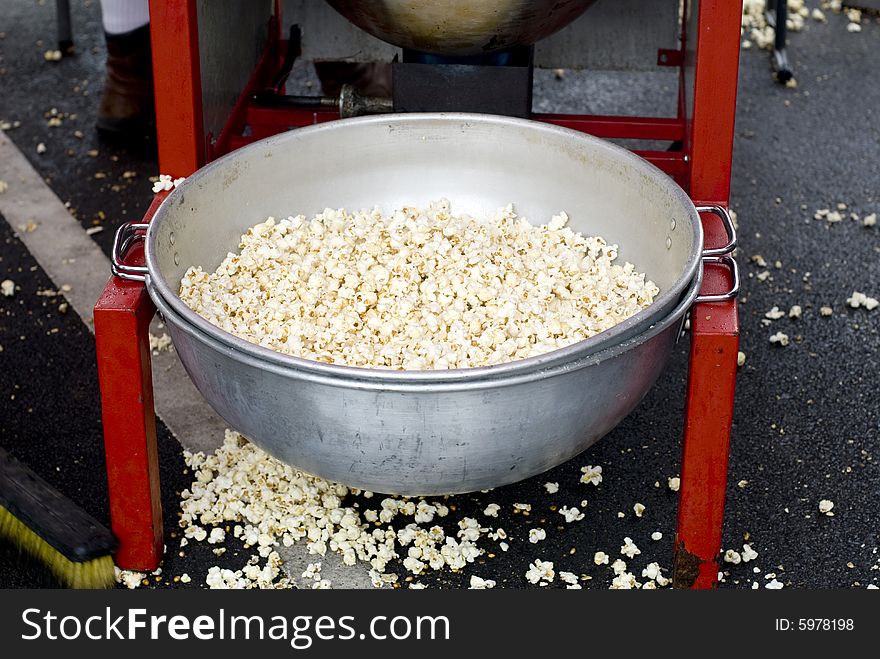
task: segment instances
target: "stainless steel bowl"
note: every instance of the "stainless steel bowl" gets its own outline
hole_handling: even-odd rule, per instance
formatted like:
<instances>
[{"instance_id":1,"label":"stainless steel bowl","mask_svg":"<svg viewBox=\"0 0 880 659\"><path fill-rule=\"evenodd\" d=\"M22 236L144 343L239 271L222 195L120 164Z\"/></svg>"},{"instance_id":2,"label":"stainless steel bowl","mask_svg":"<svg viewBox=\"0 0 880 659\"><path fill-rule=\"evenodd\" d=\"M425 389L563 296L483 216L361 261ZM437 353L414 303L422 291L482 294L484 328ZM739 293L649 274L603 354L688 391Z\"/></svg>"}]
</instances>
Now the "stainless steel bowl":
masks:
<instances>
[{"instance_id":1,"label":"stainless steel bowl","mask_svg":"<svg viewBox=\"0 0 880 659\"><path fill-rule=\"evenodd\" d=\"M229 347L185 320L151 287L151 294L167 325L178 355L197 388L226 422L278 459L326 479L376 492L413 496L463 493L506 485L546 471L574 457L614 428L642 399L662 371L679 336L686 313L700 290L702 269L672 313L641 334L593 354L569 362L539 357L531 369L514 372L489 368L457 373L455 380L433 372L408 373L409 378L360 377L352 368L313 364L311 368L292 368L281 360L269 360Z\"/></svg>"},{"instance_id":2,"label":"stainless steel bowl","mask_svg":"<svg viewBox=\"0 0 880 659\"><path fill-rule=\"evenodd\" d=\"M357 26L376 37L397 46L442 55L462 56L483 54L520 45L530 45L562 29L582 14L596 0L495 0L491 2L477 2L471 0L327 0L332 7Z\"/></svg>"},{"instance_id":3,"label":"stainless steel bowl","mask_svg":"<svg viewBox=\"0 0 880 659\"><path fill-rule=\"evenodd\" d=\"M525 120L485 115L408 114L351 119L288 132L241 149L196 172L161 204L146 236L147 287L168 325L179 356L201 393L230 424L277 458L323 477L375 491L410 495L465 492L511 483L555 466L582 451L614 427L644 396L667 360L686 312L697 293L701 276L702 226L688 196L659 170L622 148L577 132ZM335 366L284 355L234 337L197 316L177 296L180 279L191 264L214 270L248 227L268 217L319 211L328 205L352 208L422 204L443 195L451 199L455 210L479 215L511 202L529 219L544 220L562 209L569 213L573 229L619 243L620 258L632 261L662 288L655 304L605 333L544 355L486 368L413 372Z\"/></svg>"}]
</instances>

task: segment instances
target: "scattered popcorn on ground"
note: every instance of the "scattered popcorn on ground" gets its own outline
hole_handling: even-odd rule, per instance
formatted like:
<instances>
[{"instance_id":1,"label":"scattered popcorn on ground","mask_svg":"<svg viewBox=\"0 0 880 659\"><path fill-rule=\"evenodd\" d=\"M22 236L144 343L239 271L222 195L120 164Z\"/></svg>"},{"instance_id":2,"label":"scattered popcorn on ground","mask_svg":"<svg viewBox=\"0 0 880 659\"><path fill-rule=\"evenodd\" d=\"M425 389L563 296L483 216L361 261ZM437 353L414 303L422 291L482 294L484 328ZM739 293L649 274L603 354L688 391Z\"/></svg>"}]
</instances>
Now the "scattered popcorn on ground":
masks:
<instances>
[{"instance_id":1,"label":"scattered popcorn on ground","mask_svg":"<svg viewBox=\"0 0 880 659\"><path fill-rule=\"evenodd\" d=\"M788 335L780 331L775 334L771 336L769 340L771 344L777 344L783 347L789 345L790 340Z\"/></svg>"},{"instance_id":2,"label":"scattered popcorn on ground","mask_svg":"<svg viewBox=\"0 0 880 659\"><path fill-rule=\"evenodd\" d=\"M529 543L536 544L546 539L547 535L545 530L541 528L533 528L529 530Z\"/></svg>"},{"instance_id":3,"label":"scattered popcorn on ground","mask_svg":"<svg viewBox=\"0 0 880 659\"><path fill-rule=\"evenodd\" d=\"M41 142L37 144L36 149L36 153L39 154L44 154L47 150L46 145Z\"/></svg>"},{"instance_id":4,"label":"scattered popcorn on ground","mask_svg":"<svg viewBox=\"0 0 880 659\"><path fill-rule=\"evenodd\" d=\"M564 506L558 512L564 517L566 522L569 523L582 520L585 515L576 507L570 507Z\"/></svg>"},{"instance_id":5,"label":"scattered popcorn on ground","mask_svg":"<svg viewBox=\"0 0 880 659\"><path fill-rule=\"evenodd\" d=\"M536 559L530 566L525 576L528 581L533 584L538 584L543 586L548 584L554 580L555 575L553 562Z\"/></svg>"},{"instance_id":6,"label":"scattered popcorn on ground","mask_svg":"<svg viewBox=\"0 0 880 659\"><path fill-rule=\"evenodd\" d=\"M747 563L757 558L758 557L758 553L752 549L751 544L743 544L743 550L741 554L742 561Z\"/></svg>"},{"instance_id":7,"label":"scattered popcorn on ground","mask_svg":"<svg viewBox=\"0 0 880 659\"><path fill-rule=\"evenodd\" d=\"M802 315L802 307L799 305L793 305L790 309L788 313L789 318L794 319L800 319Z\"/></svg>"},{"instance_id":8,"label":"scattered popcorn on ground","mask_svg":"<svg viewBox=\"0 0 880 659\"><path fill-rule=\"evenodd\" d=\"M545 490L550 494L554 494L558 492L559 488L559 482L548 482L544 484Z\"/></svg>"},{"instance_id":9,"label":"scattered popcorn on ground","mask_svg":"<svg viewBox=\"0 0 880 659\"><path fill-rule=\"evenodd\" d=\"M208 586L217 587L287 587L284 578L279 578L280 558L274 548L280 543L287 547L302 541L310 553L322 556L329 550L341 555L346 565L353 565L359 560L370 564L377 584L394 583L396 574L383 574L388 562L406 556L405 568L416 574L426 568L460 570L484 552L475 542L490 529L483 529L474 519L465 517L458 522L457 537L447 536L442 527L421 528L414 522L395 530L389 525L396 517L447 517L450 508L444 503L387 498L379 502L376 518L379 528L366 521L367 511L342 504L343 498L358 491L305 474L279 462L231 431L227 431L224 445L213 455L184 453L186 464L195 472L195 481L182 495L180 524L186 537L200 541L209 535L202 526L236 522L233 535L257 553L243 571L215 570L209 574ZM256 564L261 558L269 561L262 568ZM497 529L495 537L501 537L503 530Z\"/></svg>"},{"instance_id":10,"label":"scattered popcorn on ground","mask_svg":"<svg viewBox=\"0 0 880 659\"><path fill-rule=\"evenodd\" d=\"M581 468L582 475L580 479L581 483L591 484L597 487L602 481L602 466L596 466L588 465Z\"/></svg>"},{"instance_id":11,"label":"scattered popcorn on ground","mask_svg":"<svg viewBox=\"0 0 880 659\"><path fill-rule=\"evenodd\" d=\"M456 507L450 502L389 497L379 500L366 493L308 475L275 460L231 430L227 431L223 446L213 455L184 453L186 463L193 473L193 483L182 494L180 526L183 530L180 546L196 541L219 545L234 536L252 554L240 569L212 566L203 582L210 588L288 588L294 585L284 573L277 547L303 543L309 553L319 558L329 551L339 554L347 566L360 562L369 563L371 580L377 588L397 584L400 566L415 577L430 570L462 570L487 552L478 545L488 539L497 542L501 551L506 551L508 534L501 528L483 528L477 520L466 516L451 522L456 534L439 526L426 527L434 518L447 518ZM626 562L614 560L612 589L635 588L652 589L668 585L670 580L662 575L658 563L649 562L641 573L648 581L643 584L628 570ZM553 562L538 559L529 565L525 578L532 584L545 587L553 582L556 575ZM331 588L331 582L321 576L321 563L310 564L302 576L313 589ZM630 561L642 553L631 538L625 537L620 553ZM573 572L557 573L568 588L581 588L578 578ZM494 581L473 575L468 578L472 588L493 588ZM548 537L543 527L528 530L529 543L539 543ZM584 517L577 508L562 507L559 512L570 522ZM592 558L595 565L608 565L611 557L598 550ZM758 557L747 544L743 546L743 561ZM501 513L499 504L488 504L483 512ZM523 515L533 506L522 503L513 507ZM663 534L655 530L650 539L662 540ZM142 578L132 576L129 580L138 584ZM394 571L386 571L393 563Z\"/></svg>"},{"instance_id":12,"label":"scattered popcorn on ground","mask_svg":"<svg viewBox=\"0 0 880 659\"><path fill-rule=\"evenodd\" d=\"M773 306L770 311L765 313L765 318L772 320L777 320L784 317L786 315L784 311L780 310L777 306Z\"/></svg>"},{"instance_id":13,"label":"scattered popcorn on ground","mask_svg":"<svg viewBox=\"0 0 880 659\"><path fill-rule=\"evenodd\" d=\"M831 307L827 306L822 306L820 309L820 316L825 317L829 317L833 314L833 310Z\"/></svg>"},{"instance_id":14,"label":"scattered popcorn on ground","mask_svg":"<svg viewBox=\"0 0 880 659\"><path fill-rule=\"evenodd\" d=\"M767 22L766 15L766 0L744 0L742 7L742 18L741 35L748 38L744 40L742 44L744 48L749 48L753 42L760 49L772 49L775 35L774 30ZM786 25L791 32L798 32L803 29L804 19L810 15L810 10L804 5L803 0L788 0L789 15Z\"/></svg>"},{"instance_id":15,"label":"scattered popcorn on ground","mask_svg":"<svg viewBox=\"0 0 880 659\"><path fill-rule=\"evenodd\" d=\"M15 292L15 283L9 279L4 279L0 284L0 292L3 296L8 297L12 297Z\"/></svg>"},{"instance_id":16,"label":"scattered popcorn on ground","mask_svg":"<svg viewBox=\"0 0 880 659\"><path fill-rule=\"evenodd\" d=\"M621 554L626 556L631 559L632 559L637 555L641 554L641 551L629 537L624 537L624 543L620 549Z\"/></svg>"},{"instance_id":17,"label":"scattered popcorn on ground","mask_svg":"<svg viewBox=\"0 0 880 659\"><path fill-rule=\"evenodd\" d=\"M633 507L634 512L637 517L641 518L646 508L643 504L636 502Z\"/></svg>"},{"instance_id":18,"label":"scattered popcorn on ground","mask_svg":"<svg viewBox=\"0 0 880 659\"><path fill-rule=\"evenodd\" d=\"M737 356L737 366L740 367L744 366L746 362L746 356L744 352L740 351L738 351Z\"/></svg>"},{"instance_id":19,"label":"scattered popcorn on ground","mask_svg":"<svg viewBox=\"0 0 880 659\"><path fill-rule=\"evenodd\" d=\"M856 308L863 307L870 311L876 308L880 302L876 299L858 291L854 291L850 297L846 301L851 308Z\"/></svg>"},{"instance_id":20,"label":"scattered popcorn on ground","mask_svg":"<svg viewBox=\"0 0 880 659\"><path fill-rule=\"evenodd\" d=\"M736 565L742 563L742 558L739 552L730 549L725 552L724 557L724 561Z\"/></svg>"},{"instance_id":21,"label":"scattered popcorn on ground","mask_svg":"<svg viewBox=\"0 0 880 659\"><path fill-rule=\"evenodd\" d=\"M831 500L823 499L819 501L818 508L819 512L828 516L834 516L833 509L835 504Z\"/></svg>"},{"instance_id":22,"label":"scattered popcorn on ground","mask_svg":"<svg viewBox=\"0 0 880 659\"><path fill-rule=\"evenodd\" d=\"M867 215L863 218L862 222L865 227L870 227L876 225L877 217L877 213L872 213Z\"/></svg>"},{"instance_id":23,"label":"scattered popcorn on ground","mask_svg":"<svg viewBox=\"0 0 880 659\"><path fill-rule=\"evenodd\" d=\"M118 567L114 567L116 579L117 583L123 584L129 589L135 589L141 586L147 575L144 573L119 569Z\"/></svg>"},{"instance_id":24,"label":"scattered popcorn on ground","mask_svg":"<svg viewBox=\"0 0 880 659\"><path fill-rule=\"evenodd\" d=\"M680 477L669 477L667 483L668 487L671 491L675 492L679 491L680 485Z\"/></svg>"},{"instance_id":25,"label":"scattered popcorn on ground","mask_svg":"<svg viewBox=\"0 0 880 659\"><path fill-rule=\"evenodd\" d=\"M642 571L641 575L656 583L657 586L666 587L670 582L670 580L662 575L662 569L657 562L650 562ZM647 584L641 587L644 589Z\"/></svg>"},{"instance_id":26,"label":"scattered popcorn on ground","mask_svg":"<svg viewBox=\"0 0 880 659\"><path fill-rule=\"evenodd\" d=\"M150 348L154 355L158 355L161 352L173 349L171 337L165 333L157 336L149 332L149 338Z\"/></svg>"},{"instance_id":27,"label":"scattered popcorn on ground","mask_svg":"<svg viewBox=\"0 0 880 659\"><path fill-rule=\"evenodd\" d=\"M469 583L469 589L493 589L496 585L496 581L489 579L484 579L475 575L471 575Z\"/></svg>"},{"instance_id":28,"label":"scattered popcorn on ground","mask_svg":"<svg viewBox=\"0 0 880 659\"><path fill-rule=\"evenodd\" d=\"M766 589L777 590L783 588L783 584L774 578L769 582L765 586Z\"/></svg>"},{"instance_id":29,"label":"scattered popcorn on ground","mask_svg":"<svg viewBox=\"0 0 880 659\"><path fill-rule=\"evenodd\" d=\"M577 585L579 588L579 580L577 575L571 572L565 571L560 571L558 575L561 581L565 583L569 586L573 586Z\"/></svg>"}]
</instances>

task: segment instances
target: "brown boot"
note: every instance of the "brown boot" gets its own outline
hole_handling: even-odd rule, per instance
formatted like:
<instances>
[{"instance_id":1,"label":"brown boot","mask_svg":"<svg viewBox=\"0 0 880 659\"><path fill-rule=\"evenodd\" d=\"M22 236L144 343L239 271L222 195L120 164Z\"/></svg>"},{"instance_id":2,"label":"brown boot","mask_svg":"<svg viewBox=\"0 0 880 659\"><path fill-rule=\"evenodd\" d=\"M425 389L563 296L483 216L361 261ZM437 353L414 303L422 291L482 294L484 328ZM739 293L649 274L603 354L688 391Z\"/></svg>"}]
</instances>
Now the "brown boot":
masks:
<instances>
[{"instance_id":1,"label":"brown boot","mask_svg":"<svg viewBox=\"0 0 880 659\"><path fill-rule=\"evenodd\" d=\"M103 92L97 115L96 127L102 134L118 138L139 138L150 134L154 129L155 118L149 25L130 32L116 35L106 34L107 52L106 73Z\"/></svg>"}]
</instances>

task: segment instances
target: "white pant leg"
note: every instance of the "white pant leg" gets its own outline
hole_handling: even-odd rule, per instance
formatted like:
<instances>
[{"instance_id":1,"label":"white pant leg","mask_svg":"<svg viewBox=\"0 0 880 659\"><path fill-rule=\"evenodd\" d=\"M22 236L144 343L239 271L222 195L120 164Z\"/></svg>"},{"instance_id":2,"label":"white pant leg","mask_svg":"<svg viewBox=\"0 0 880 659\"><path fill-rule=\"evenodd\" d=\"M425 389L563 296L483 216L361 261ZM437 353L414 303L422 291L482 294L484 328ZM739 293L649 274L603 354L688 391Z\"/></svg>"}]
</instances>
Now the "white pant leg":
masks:
<instances>
[{"instance_id":1,"label":"white pant leg","mask_svg":"<svg viewBox=\"0 0 880 659\"><path fill-rule=\"evenodd\" d=\"M108 34L120 34L130 32L149 23L149 0L101 0L102 17L104 29Z\"/></svg>"}]
</instances>

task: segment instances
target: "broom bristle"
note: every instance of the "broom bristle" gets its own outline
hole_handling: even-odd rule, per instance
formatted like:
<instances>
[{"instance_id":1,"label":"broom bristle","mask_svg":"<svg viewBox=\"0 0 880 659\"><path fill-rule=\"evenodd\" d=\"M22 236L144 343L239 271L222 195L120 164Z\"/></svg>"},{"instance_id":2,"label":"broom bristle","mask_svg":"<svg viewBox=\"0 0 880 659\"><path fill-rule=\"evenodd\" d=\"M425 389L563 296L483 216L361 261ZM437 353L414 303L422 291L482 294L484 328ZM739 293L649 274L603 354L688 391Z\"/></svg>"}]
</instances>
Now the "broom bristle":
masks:
<instances>
[{"instance_id":1,"label":"broom bristle","mask_svg":"<svg viewBox=\"0 0 880 659\"><path fill-rule=\"evenodd\" d=\"M55 548L3 506L0 504L0 536L5 537L21 551L28 554L41 563L65 586L78 589L96 589L112 587L115 583L115 574L113 558L110 554L78 562L71 560Z\"/></svg>"}]
</instances>

